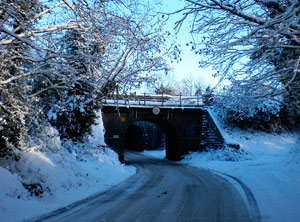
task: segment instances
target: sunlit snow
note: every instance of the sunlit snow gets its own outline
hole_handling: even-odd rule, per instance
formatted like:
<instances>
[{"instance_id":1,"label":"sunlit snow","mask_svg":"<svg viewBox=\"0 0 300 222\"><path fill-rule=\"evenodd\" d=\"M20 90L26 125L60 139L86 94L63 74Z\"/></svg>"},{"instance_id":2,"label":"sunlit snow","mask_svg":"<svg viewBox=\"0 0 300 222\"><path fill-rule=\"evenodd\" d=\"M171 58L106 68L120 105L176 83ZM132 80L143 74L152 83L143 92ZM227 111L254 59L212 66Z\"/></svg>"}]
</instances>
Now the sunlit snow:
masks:
<instances>
[{"instance_id":1,"label":"sunlit snow","mask_svg":"<svg viewBox=\"0 0 300 222\"><path fill-rule=\"evenodd\" d=\"M0 221L8 222L20 221L24 219L34 217L49 212L77 201L99 192L103 191L124 180L135 173L135 168L126 166L118 161L118 156L115 152L108 148L103 146L104 142L103 126L101 116L99 111L97 124L93 128L93 136L89 137L89 141L84 144L88 147L83 147L79 144L70 143L69 146L61 147L55 151L39 151L38 146L21 153L21 157L19 161L9 161L1 160L0 165ZM31 195L22 184L40 184L44 191L38 195ZM58 139L54 137L52 143L56 146L60 145ZM49 128L49 134L55 134L54 130Z\"/></svg>"}]
</instances>

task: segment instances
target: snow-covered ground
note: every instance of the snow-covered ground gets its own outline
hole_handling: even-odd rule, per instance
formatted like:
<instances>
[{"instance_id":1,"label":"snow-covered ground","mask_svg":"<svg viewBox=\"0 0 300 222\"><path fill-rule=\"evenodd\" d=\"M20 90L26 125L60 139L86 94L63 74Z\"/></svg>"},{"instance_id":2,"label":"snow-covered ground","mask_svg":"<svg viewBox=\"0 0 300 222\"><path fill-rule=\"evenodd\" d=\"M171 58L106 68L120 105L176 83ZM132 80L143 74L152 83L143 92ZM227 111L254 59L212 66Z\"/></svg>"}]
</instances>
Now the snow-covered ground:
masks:
<instances>
[{"instance_id":1,"label":"snow-covered ground","mask_svg":"<svg viewBox=\"0 0 300 222\"><path fill-rule=\"evenodd\" d=\"M112 186L121 182L135 173L135 168L119 163L117 154L110 149L104 147L103 128L100 114L99 124L94 127L94 135L90 137L86 143L82 144L75 144L71 142L61 147L58 137L52 140L53 145L60 147L55 151L43 151L39 148L32 148L20 153L21 157L19 161L13 161L1 160L0 165L0 222L8 222L19 221L46 213L87 197L98 192L104 191ZM32 191L31 193L21 184L25 184Z\"/></svg>"},{"instance_id":2,"label":"snow-covered ground","mask_svg":"<svg viewBox=\"0 0 300 222\"><path fill-rule=\"evenodd\" d=\"M191 153L185 157L182 163L186 163L193 166L231 175L239 179L249 187L253 193L257 201L263 222L296 222L300 221L300 143L298 135L288 134L277 134L253 133L236 131L231 133L229 136L241 145L240 151L230 150L216 150L200 153ZM146 154L161 158L165 158L165 151L145 151Z\"/></svg>"},{"instance_id":3,"label":"snow-covered ground","mask_svg":"<svg viewBox=\"0 0 300 222\"><path fill-rule=\"evenodd\" d=\"M85 144L75 144L71 143L61 146L59 139L54 136L47 146L59 147L54 151L47 151L34 147L21 153L19 162L0 160L0 222L7 222L20 221L26 218L35 217L107 189L131 176L135 173L135 168L128 166L119 163L117 154L110 149L104 147L103 128L100 114L99 123L94 129L94 133ZM254 133L235 131L228 131L220 130L228 142L236 141L242 148L238 151L226 149L199 153L191 153L185 157L182 163L227 174L238 178L250 188L257 200L263 222L298 222L300 217L300 141L298 135L286 134L276 135L278 134ZM165 158L165 151L144 151L147 154L161 158ZM25 189L23 184L36 186L30 190L40 195L31 194Z\"/></svg>"}]
</instances>

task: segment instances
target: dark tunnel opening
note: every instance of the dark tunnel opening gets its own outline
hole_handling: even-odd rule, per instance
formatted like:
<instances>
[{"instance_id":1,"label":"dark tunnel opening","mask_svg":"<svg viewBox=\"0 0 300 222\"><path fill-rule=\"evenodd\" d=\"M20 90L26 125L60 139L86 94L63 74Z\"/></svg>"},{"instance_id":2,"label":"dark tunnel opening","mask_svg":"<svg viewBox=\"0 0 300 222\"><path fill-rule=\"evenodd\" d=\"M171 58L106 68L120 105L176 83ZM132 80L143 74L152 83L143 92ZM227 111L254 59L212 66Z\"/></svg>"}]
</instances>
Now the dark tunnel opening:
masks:
<instances>
[{"instance_id":1,"label":"dark tunnel opening","mask_svg":"<svg viewBox=\"0 0 300 222\"><path fill-rule=\"evenodd\" d=\"M131 125L127 130L125 134L125 138L124 145L125 149L127 149L137 151L141 151L145 150L142 148L144 147L143 142L143 133L142 129L138 126L134 125Z\"/></svg>"},{"instance_id":2,"label":"dark tunnel opening","mask_svg":"<svg viewBox=\"0 0 300 222\"><path fill-rule=\"evenodd\" d=\"M152 150L161 149L165 149L166 154L166 158L172 160L177 161L181 160L180 143L179 135L176 129L172 124L167 121L135 121L132 125L128 127L124 136L124 148L127 149L137 151Z\"/></svg>"},{"instance_id":3,"label":"dark tunnel opening","mask_svg":"<svg viewBox=\"0 0 300 222\"><path fill-rule=\"evenodd\" d=\"M165 139L165 134L164 132L159 125L156 124L148 121L136 121L130 126L128 128L125 133L124 138L124 148L126 149L133 150L137 151L150 150L164 149Z\"/></svg>"}]
</instances>

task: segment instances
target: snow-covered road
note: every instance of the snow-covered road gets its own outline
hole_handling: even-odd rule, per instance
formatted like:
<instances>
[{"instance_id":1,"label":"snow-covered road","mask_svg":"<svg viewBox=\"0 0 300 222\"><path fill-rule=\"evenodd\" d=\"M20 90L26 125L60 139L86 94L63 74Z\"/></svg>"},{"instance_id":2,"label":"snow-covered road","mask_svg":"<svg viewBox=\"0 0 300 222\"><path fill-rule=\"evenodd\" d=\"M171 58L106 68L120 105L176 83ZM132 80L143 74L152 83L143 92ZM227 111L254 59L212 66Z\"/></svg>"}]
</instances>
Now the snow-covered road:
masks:
<instances>
[{"instance_id":1,"label":"snow-covered road","mask_svg":"<svg viewBox=\"0 0 300 222\"><path fill-rule=\"evenodd\" d=\"M239 221L259 221L261 220L257 206L249 205L233 185L222 177L205 170L195 168L182 164L178 164L139 153L129 152L125 156L137 169L137 173L126 181L102 193L71 205L37 219L34 221L103 221L126 222L141 221L145 222L150 221L205 221L209 222L216 221L230 222Z\"/></svg>"}]
</instances>

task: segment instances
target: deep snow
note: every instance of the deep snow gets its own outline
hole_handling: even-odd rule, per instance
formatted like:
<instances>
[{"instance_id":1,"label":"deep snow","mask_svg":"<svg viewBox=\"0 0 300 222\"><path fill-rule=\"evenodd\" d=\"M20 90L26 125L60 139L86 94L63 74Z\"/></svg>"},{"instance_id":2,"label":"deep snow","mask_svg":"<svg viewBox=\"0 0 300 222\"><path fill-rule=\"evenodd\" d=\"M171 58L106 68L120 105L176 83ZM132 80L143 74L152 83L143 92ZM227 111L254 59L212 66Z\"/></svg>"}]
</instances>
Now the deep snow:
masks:
<instances>
[{"instance_id":1,"label":"deep snow","mask_svg":"<svg viewBox=\"0 0 300 222\"><path fill-rule=\"evenodd\" d=\"M62 146L58 138L52 138L51 145L57 147L52 151L42 151L38 148L34 147L21 153L21 159L17 162L13 161L11 162L3 160L0 163L0 222L8 222L19 221L43 214L82 199L98 192L104 191L112 186L121 182L135 173L135 168L121 164L116 153L110 149L104 146L104 137L101 113L99 113L98 125L94 126L93 133L84 144L75 144L70 142ZM38 196L30 194L21 183L27 184L40 183L44 192ZM49 134L53 134L53 129L49 129ZM37 191L41 191L39 184Z\"/></svg>"},{"instance_id":2,"label":"deep snow","mask_svg":"<svg viewBox=\"0 0 300 222\"><path fill-rule=\"evenodd\" d=\"M210 170L221 175L224 173L235 177L239 179L250 188L256 198L263 222L298 222L300 217L300 144L299 135L289 134L279 134L253 133L237 131L231 131L230 134L227 130L226 135L229 140L240 143L240 150L238 151L232 149L218 150L212 150L201 153L194 152L187 155L181 162L193 166ZM144 151L145 154L151 155L160 158L165 158L165 151ZM226 176L235 186L239 185ZM241 188L237 189L242 192Z\"/></svg>"}]
</instances>

